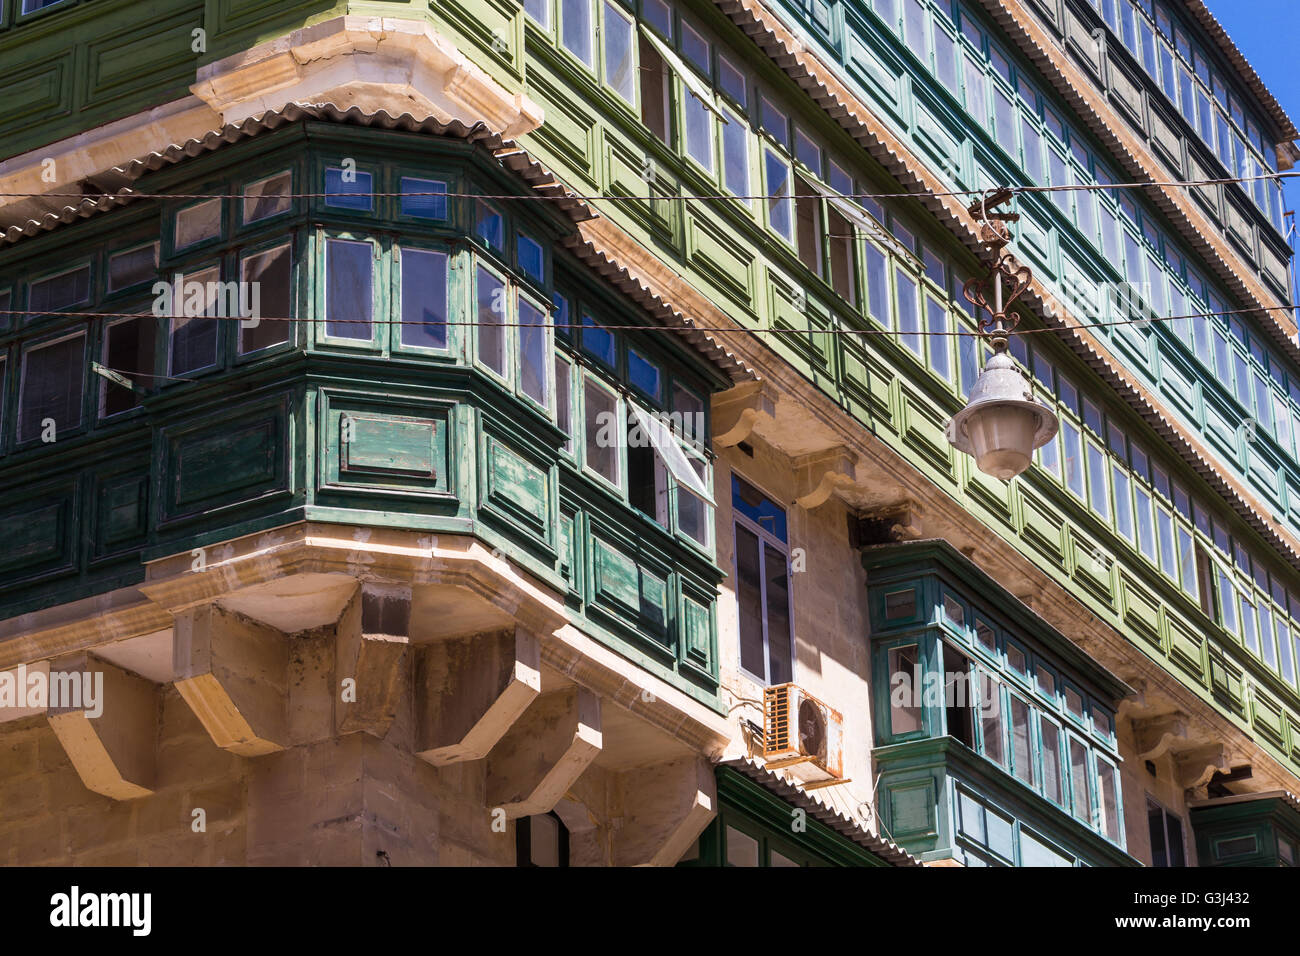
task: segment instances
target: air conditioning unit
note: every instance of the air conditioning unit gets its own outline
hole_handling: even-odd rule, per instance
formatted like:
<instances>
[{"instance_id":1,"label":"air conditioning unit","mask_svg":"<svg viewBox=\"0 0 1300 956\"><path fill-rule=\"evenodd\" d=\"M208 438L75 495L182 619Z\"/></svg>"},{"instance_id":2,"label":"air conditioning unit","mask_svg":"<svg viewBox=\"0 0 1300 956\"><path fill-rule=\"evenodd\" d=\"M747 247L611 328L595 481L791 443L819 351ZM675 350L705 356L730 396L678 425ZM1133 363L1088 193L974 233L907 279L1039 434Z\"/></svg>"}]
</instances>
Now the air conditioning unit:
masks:
<instances>
[{"instance_id":1,"label":"air conditioning unit","mask_svg":"<svg viewBox=\"0 0 1300 956\"><path fill-rule=\"evenodd\" d=\"M764 692L764 758L768 769L789 768L791 775L808 790L850 782L843 778L842 745L842 718L840 714L792 683L767 687Z\"/></svg>"}]
</instances>

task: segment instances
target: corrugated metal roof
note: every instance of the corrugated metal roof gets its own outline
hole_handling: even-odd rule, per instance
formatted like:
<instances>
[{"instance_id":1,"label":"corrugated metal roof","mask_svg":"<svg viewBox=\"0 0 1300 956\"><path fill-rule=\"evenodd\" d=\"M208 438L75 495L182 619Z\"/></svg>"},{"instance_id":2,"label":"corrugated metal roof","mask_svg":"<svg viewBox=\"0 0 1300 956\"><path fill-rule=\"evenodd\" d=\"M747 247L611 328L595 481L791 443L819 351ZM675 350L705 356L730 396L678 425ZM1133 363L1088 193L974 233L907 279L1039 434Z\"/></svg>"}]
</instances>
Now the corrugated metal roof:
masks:
<instances>
[{"instance_id":1,"label":"corrugated metal roof","mask_svg":"<svg viewBox=\"0 0 1300 956\"><path fill-rule=\"evenodd\" d=\"M608 253L579 235L568 238L566 243L579 259L595 270L621 292L636 301L648 312L660 320L663 324L681 329L683 338L722 369L733 382L757 380L758 374L733 353L728 351L712 336L695 328L694 320L674 308Z\"/></svg>"},{"instance_id":2,"label":"corrugated metal roof","mask_svg":"<svg viewBox=\"0 0 1300 956\"><path fill-rule=\"evenodd\" d=\"M120 207L134 201L127 190L123 189L112 195L90 197L68 204L58 205L36 218L26 218L9 226L0 235L0 245L11 245L25 238L33 237L63 225Z\"/></svg>"},{"instance_id":3,"label":"corrugated metal roof","mask_svg":"<svg viewBox=\"0 0 1300 956\"><path fill-rule=\"evenodd\" d=\"M481 122L469 126L457 120L446 124L432 117L418 118L408 113L395 116L383 110L368 112L354 106L343 110L331 103L313 104L291 104L209 132L202 137L154 151L114 170L133 181L147 173L293 123L312 119L364 127L457 138L483 146L499 161L539 194L550 198L577 223L599 215L583 201L564 188L550 171L534 160L512 140L506 140Z\"/></svg>"},{"instance_id":4,"label":"corrugated metal roof","mask_svg":"<svg viewBox=\"0 0 1300 956\"><path fill-rule=\"evenodd\" d=\"M921 861L898 845L867 830L838 810L823 803L815 791L811 793L803 790L750 757L738 757L722 761L720 765L735 769L779 798L795 807L799 808L840 835L894 866L922 866Z\"/></svg>"},{"instance_id":5,"label":"corrugated metal roof","mask_svg":"<svg viewBox=\"0 0 1300 956\"><path fill-rule=\"evenodd\" d=\"M924 193L918 201L981 258L984 251L973 223L957 200L928 194L922 174L924 166L909 159L877 133L867 121L854 112L815 69L822 64L806 48L793 49L758 15L771 16L764 8L752 9L755 0L717 0L719 7L822 108L854 137L900 184L903 190ZM1300 571L1300 547L1272 521L1271 515L1257 509L1207 458L1197 452L1179 426L1156 409L1144 388L1129 380L1123 367L1102 356L1084 336L1074 332L1060 337L1154 428L1186 462L1249 524L1293 566ZM1043 290L1036 285L1027 290L1021 301L1052 327L1066 328L1064 319L1048 309ZM1288 352L1300 362L1294 342Z\"/></svg>"}]
</instances>

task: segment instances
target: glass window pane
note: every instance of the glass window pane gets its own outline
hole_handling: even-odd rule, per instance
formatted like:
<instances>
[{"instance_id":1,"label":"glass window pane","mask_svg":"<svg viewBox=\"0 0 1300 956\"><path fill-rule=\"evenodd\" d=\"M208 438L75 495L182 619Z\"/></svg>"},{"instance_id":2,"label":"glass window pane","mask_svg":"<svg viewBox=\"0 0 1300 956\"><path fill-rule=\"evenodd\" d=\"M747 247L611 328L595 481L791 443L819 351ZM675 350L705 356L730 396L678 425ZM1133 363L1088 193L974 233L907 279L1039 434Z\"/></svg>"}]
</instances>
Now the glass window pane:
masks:
<instances>
[{"instance_id":1,"label":"glass window pane","mask_svg":"<svg viewBox=\"0 0 1300 956\"><path fill-rule=\"evenodd\" d=\"M152 314L115 322L106 327L104 335L104 365L146 387L153 386L155 336L157 323ZM108 416L139 406L141 397L139 393L111 381L101 381L101 415ZM3 385L3 366L0 364L0 386Z\"/></svg>"},{"instance_id":2,"label":"glass window pane","mask_svg":"<svg viewBox=\"0 0 1300 956\"><path fill-rule=\"evenodd\" d=\"M84 354L85 336L80 333L54 343L32 347L23 352L18 441L27 441L39 438L57 440L59 433L78 426L82 420L82 403L86 363Z\"/></svg>"},{"instance_id":3,"label":"glass window pane","mask_svg":"<svg viewBox=\"0 0 1300 956\"><path fill-rule=\"evenodd\" d=\"M374 251L370 243L338 239L328 239L326 245L326 276L325 331L327 336L368 341L372 338Z\"/></svg>"},{"instance_id":4,"label":"glass window pane","mask_svg":"<svg viewBox=\"0 0 1300 956\"><path fill-rule=\"evenodd\" d=\"M545 255L541 245L529 237L521 234L517 238L516 252L519 268L526 275L539 283L543 283L545 278Z\"/></svg>"},{"instance_id":5,"label":"glass window pane","mask_svg":"<svg viewBox=\"0 0 1300 956\"><path fill-rule=\"evenodd\" d=\"M242 218L246 225L289 211L292 207L292 200L289 195L292 187L292 174L287 171L246 185L243 191Z\"/></svg>"},{"instance_id":6,"label":"glass window pane","mask_svg":"<svg viewBox=\"0 0 1300 956\"><path fill-rule=\"evenodd\" d=\"M749 529L737 523L735 530L737 581L736 589L739 617L740 656L742 669L762 680L766 680L767 671L764 638L761 563L758 536Z\"/></svg>"},{"instance_id":7,"label":"glass window pane","mask_svg":"<svg viewBox=\"0 0 1300 956\"><path fill-rule=\"evenodd\" d=\"M592 0L560 0L561 20L561 42L564 47L589 67L594 67L593 35L594 31L593 19Z\"/></svg>"},{"instance_id":8,"label":"glass window pane","mask_svg":"<svg viewBox=\"0 0 1300 956\"><path fill-rule=\"evenodd\" d=\"M918 665L918 649L915 643L889 649L890 723L890 733L895 736L920 731L922 727L922 711L916 685L917 677L921 675Z\"/></svg>"},{"instance_id":9,"label":"glass window pane","mask_svg":"<svg viewBox=\"0 0 1300 956\"><path fill-rule=\"evenodd\" d=\"M1080 431L1074 423L1067 419L1061 419L1061 432L1063 445L1065 480L1068 489L1082 501L1085 497L1085 483L1082 442Z\"/></svg>"},{"instance_id":10,"label":"glass window pane","mask_svg":"<svg viewBox=\"0 0 1300 956\"><path fill-rule=\"evenodd\" d=\"M244 284L240 291L239 352L246 353L289 341L291 323L283 320L293 315L293 295L291 245L287 243L250 256L241 261L241 276Z\"/></svg>"},{"instance_id":11,"label":"glass window pane","mask_svg":"<svg viewBox=\"0 0 1300 956\"><path fill-rule=\"evenodd\" d=\"M770 544L764 544L764 566L766 582L767 635L770 666L769 679L773 685L792 681L792 665L791 630L789 610L789 580L788 562L785 555Z\"/></svg>"},{"instance_id":12,"label":"glass window pane","mask_svg":"<svg viewBox=\"0 0 1300 956\"><path fill-rule=\"evenodd\" d=\"M589 379L584 382L585 432L585 465L614 484L619 482L618 414L616 399L602 388Z\"/></svg>"},{"instance_id":13,"label":"glass window pane","mask_svg":"<svg viewBox=\"0 0 1300 956\"><path fill-rule=\"evenodd\" d=\"M929 343L929 363L932 370L946 381L951 381L951 362L950 353L951 343L948 334L948 314L946 308L933 299L927 299L927 330L930 334Z\"/></svg>"},{"instance_id":14,"label":"glass window pane","mask_svg":"<svg viewBox=\"0 0 1300 956\"><path fill-rule=\"evenodd\" d=\"M1175 545L1172 518L1169 512L1162 507L1157 506L1156 511L1160 550L1160 562L1161 568L1172 580L1178 580Z\"/></svg>"},{"instance_id":15,"label":"glass window pane","mask_svg":"<svg viewBox=\"0 0 1300 956\"><path fill-rule=\"evenodd\" d=\"M549 28L550 24L550 0L524 0L523 5L526 13L543 28Z\"/></svg>"},{"instance_id":16,"label":"glass window pane","mask_svg":"<svg viewBox=\"0 0 1300 956\"><path fill-rule=\"evenodd\" d=\"M724 187L732 194L744 198L745 205L750 205L750 167L748 149L748 127L732 114L722 128L723 170Z\"/></svg>"},{"instance_id":17,"label":"glass window pane","mask_svg":"<svg viewBox=\"0 0 1300 956\"><path fill-rule=\"evenodd\" d=\"M1152 502L1149 493L1139 485L1135 487L1138 544L1140 551L1153 563L1157 561L1157 553L1152 515Z\"/></svg>"},{"instance_id":18,"label":"glass window pane","mask_svg":"<svg viewBox=\"0 0 1300 956\"><path fill-rule=\"evenodd\" d=\"M863 247L868 285L868 305L870 316L886 328L893 328L887 265L886 257L877 247L870 243L864 243Z\"/></svg>"},{"instance_id":19,"label":"glass window pane","mask_svg":"<svg viewBox=\"0 0 1300 956\"><path fill-rule=\"evenodd\" d=\"M1073 816L1086 823L1091 823L1091 796L1089 790L1089 781L1086 757L1086 748L1077 740L1070 738L1068 747L1071 783L1071 805Z\"/></svg>"},{"instance_id":20,"label":"glass window pane","mask_svg":"<svg viewBox=\"0 0 1300 956\"><path fill-rule=\"evenodd\" d=\"M1117 842L1120 836L1117 787L1118 781L1115 769L1108 763L1099 759L1097 764L1098 787L1100 792L1099 809L1101 816L1101 830L1110 841Z\"/></svg>"},{"instance_id":21,"label":"glass window pane","mask_svg":"<svg viewBox=\"0 0 1300 956\"><path fill-rule=\"evenodd\" d=\"M980 671L982 747L984 756L995 763L1005 766L1005 752L1001 694L1001 683L984 671Z\"/></svg>"},{"instance_id":22,"label":"glass window pane","mask_svg":"<svg viewBox=\"0 0 1300 956\"><path fill-rule=\"evenodd\" d=\"M156 243L112 255L108 261L108 292L114 292L157 278L157 259L158 247Z\"/></svg>"},{"instance_id":23,"label":"glass window pane","mask_svg":"<svg viewBox=\"0 0 1300 956\"><path fill-rule=\"evenodd\" d=\"M772 229L789 241L794 241L792 185L789 167L780 156L768 149L765 153L765 167L767 186L768 220Z\"/></svg>"},{"instance_id":24,"label":"glass window pane","mask_svg":"<svg viewBox=\"0 0 1300 956\"><path fill-rule=\"evenodd\" d=\"M919 356L924 357L922 341L916 282L900 269L895 272L897 290L900 340L907 348Z\"/></svg>"},{"instance_id":25,"label":"glass window pane","mask_svg":"<svg viewBox=\"0 0 1300 956\"><path fill-rule=\"evenodd\" d=\"M616 355L616 345L613 333L609 329L601 327L589 313L584 313L582 321L582 335L581 340L582 348L610 368L614 367Z\"/></svg>"},{"instance_id":26,"label":"glass window pane","mask_svg":"<svg viewBox=\"0 0 1300 956\"><path fill-rule=\"evenodd\" d=\"M1062 758L1060 740L1061 731L1056 725L1044 719L1040 724L1040 731L1042 735L1041 748L1044 779L1044 792L1047 797L1059 805L1063 802L1064 788Z\"/></svg>"},{"instance_id":27,"label":"glass window pane","mask_svg":"<svg viewBox=\"0 0 1300 956\"><path fill-rule=\"evenodd\" d=\"M177 212L175 221L174 238L174 249L180 250L220 235L222 230L222 215L221 200L213 199L195 204Z\"/></svg>"},{"instance_id":28,"label":"glass window pane","mask_svg":"<svg viewBox=\"0 0 1300 956\"><path fill-rule=\"evenodd\" d=\"M573 446L572 442L571 373L571 364L557 354L554 358L554 369L556 396L556 425L567 435L563 446L564 450L571 453Z\"/></svg>"},{"instance_id":29,"label":"glass window pane","mask_svg":"<svg viewBox=\"0 0 1300 956\"><path fill-rule=\"evenodd\" d=\"M1104 454L1098 446L1088 441L1087 445L1090 503L1093 511L1105 520L1109 520L1110 514L1107 461Z\"/></svg>"},{"instance_id":30,"label":"glass window pane","mask_svg":"<svg viewBox=\"0 0 1300 956\"><path fill-rule=\"evenodd\" d=\"M1120 534L1131 541L1134 539L1133 517L1128 474L1121 467L1118 462L1112 462L1111 469L1114 498L1116 526Z\"/></svg>"},{"instance_id":31,"label":"glass window pane","mask_svg":"<svg viewBox=\"0 0 1300 956\"><path fill-rule=\"evenodd\" d=\"M648 397L657 402L662 401L661 388L661 372L658 366L644 357L633 348L629 348L627 365L628 379L630 383Z\"/></svg>"},{"instance_id":32,"label":"glass window pane","mask_svg":"<svg viewBox=\"0 0 1300 956\"><path fill-rule=\"evenodd\" d=\"M745 867L759 867L759 844L756 839L729 825L726 829L726 861L728 866Z\"/></svg>"},{"instance_id":33,"label":"glass window pane","mask_svg":"<svg viewBox=\"0 0 1300 956\"><path fill-rule=\"evenodd\" d=\"M476 271L477 309L477 356L479 361L500 375L506 375L505 341L509 307L507 291L504 281L489 270L480 265Z\"/></svg>"},{"instance_id":34,"label":"glass window pane","mask_svg":"<svg viewBox=\"0 0 1300 956\"><path fill-rule=\"evenodd\" d=\"M325 206L360 211L370 211L374 208L373 185L373 178L371 173L351 168L329 167L325 172Z\"/></svg>"},{"instance_id":35,"label":"glass window pane","mask_svg":"<svg viewBox=\"0 0 1300 956\"><path fill-rule=\"evenodd\" d=\"M179 302L173 302L173 315L170 325L169 352L169 368L172 375L179 375L214 365L217 360L218 319L207 317L218 315L218 301L221 297L219 269L212 268L182 278L182 294Z\"/></svg>"},{"instance_id":36,"label":"glass window pane","mask_svg":"<svg viewBox=\"0 0 1300 956\"><path fill-rule=\"evenodd\" d=\"M633 26L631 18L607 1L604 5L604 55L605 81L628 103L635 103L636 78L633 37Z\"/></svg>"},{"instance_id":37,"label":"glass window pane","mask_svg":"<svg viewBox=\"0 0 1300 956\"><path fill-rule=\"evenodd\" d=\"M423 349L447 349L447 253L403 247L402 254L402 330L399 334L402 345L419 347Z\"/></svg>"},{"instance_id":38,"label":"glass window pane","mask_svg":"<svg viewBox=\"0 0 1300 956\"><path fill-rule=\"evenodd\" d=\"M710 54L710 48L709 44L702 35L688 24L682 23L682 29L681 50L688 61L698 68L701 73L707 78L711 77Z\"/></svg>"},{"instance_id":39,"label":"glass window pane","mask_svg":"<svg viewBox=\"0 0 1300 956\"><path fill-rule=\"evenodd\" d=\"M1031 754L1030 731L1030 709L1025 702L1013 696L1010 705L1014 772L1018 778L1030 785L1034 786L1035 776Z\"/></svg>"},{"instance_id":40,"label":"glass window pane","mask_svg":"<svg viewBox=\"0 0 1300 956\"><path fill-rule=\"evenodd\" d=\"M718 85L721 90L737 102L743 105L747 103L747 85L745 75L724 55L720 53L718 57Z\"/></svg>"},{"instance_id":41,"label":"glass window pane","mask_svg":"<svg viewBox=\"0 0 1300 956\"><path fill-rule=\"evenodd\" d=\"M499 252L503 250L505 245L504 222L500 213L490 205L480 200L475 202L475 235L488 247Z\"/></svg>"},{"instance_id":42,"label":"glass window pane","mask_svg":"<svg viewBox=\"0 0 1300 956\"><path fill-rule=\"evenodd\" d=\"M519 304L518 350L519 356L519 388L521 392L543 406L548 404L547 357L550 353L546 324L546 314L522 297Z\"/></svg>"}]
</instances>

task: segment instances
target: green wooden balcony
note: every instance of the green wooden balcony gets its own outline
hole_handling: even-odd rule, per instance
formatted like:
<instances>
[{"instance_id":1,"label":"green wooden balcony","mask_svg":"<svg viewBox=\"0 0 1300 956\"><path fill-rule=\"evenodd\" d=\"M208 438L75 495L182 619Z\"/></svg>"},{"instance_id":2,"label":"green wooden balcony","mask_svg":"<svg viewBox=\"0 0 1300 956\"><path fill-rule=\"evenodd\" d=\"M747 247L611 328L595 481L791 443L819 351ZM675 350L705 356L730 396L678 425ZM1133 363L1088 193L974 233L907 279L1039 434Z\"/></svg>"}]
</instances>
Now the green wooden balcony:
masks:
<instances>
[{"instance_id":1,"label":"green wooden balcony","mask_svg":"<svg viewBox=\"0 0 1300 956\"><path fill-rule=\"evenodd\" d=\"M140 583L148 560L192 551L197 558L233 537L306 520L473 535L566 598L577 624L706 702L716 704L715 598L721 574L714 559L709 394L731 384L728 371L670 332L561 246L574 221L559 205L464 197L529 195L530 184L502 166L488 147L459 138L305 120L158 170L141 181L141 191L193 197L138 202L13 245L0 254L12 314L3 327L4 370L0 481L13 534L0 563L0 615L6 617Z\"/></svg>"},{"instance_id":2,"label":"green wooden balcony","mask_svg":"<svg viewBox=\"0 0 1300 956\"><path fill-rule=\"evenodd\" d=\"M1130 690L942 541L865 548L863 561L868 572L874 683L874 718L882 832L924 860L954 859L967 865L1133 865L1126 851L1114 707Z\"/></svg>"}]
</instances>

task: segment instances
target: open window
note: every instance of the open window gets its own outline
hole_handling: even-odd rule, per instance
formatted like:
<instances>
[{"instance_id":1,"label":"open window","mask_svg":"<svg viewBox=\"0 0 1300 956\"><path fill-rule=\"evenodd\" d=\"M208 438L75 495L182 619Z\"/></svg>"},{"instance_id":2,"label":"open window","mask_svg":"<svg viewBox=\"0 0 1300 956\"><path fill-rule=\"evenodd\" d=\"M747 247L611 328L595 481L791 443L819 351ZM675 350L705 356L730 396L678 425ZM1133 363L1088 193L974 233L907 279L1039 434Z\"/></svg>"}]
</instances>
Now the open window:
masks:
<instances>
[{"instance_id":1,"label":"open window","mask_svg":"<svg viewBox=\"0 0 1300 956\"><path fill-rule=\"evenodd\" d=\"M796 198L797 246L799 258L807 268L819 277L823 275L821 202L818 190L814 189L802 175L795 175Z\"/></svg>"},{"instance_id":2,"label":"open window","mask_svg":"<svg viewBox=\"0 0 1300 956\"><path fill-rule=\"evenodd\" d=\"M113 377L100 380L100 416L107 417L132 409L140 404L141 392L151 385L154 368L155 344L157 321L152 314L117 320L105 326L103 346L103 366Z\"/></svg>"},{"instance_id":3,"label":"open window","mask_svg":"<svg viewBox=\"0 0 1300 956\"><path fill-rule=\"evenodd\" d=\"M667 423L633 403L628 402L628 487L629 503L666 528L669 517L669 496L674 487L677 492L679 527L700 543L707 544L707 511L713 504L706 479L703 459L688 454ZM682 528L683 504L685 508L686 527Z\"/></svg>"}]
</instances>

